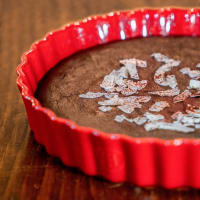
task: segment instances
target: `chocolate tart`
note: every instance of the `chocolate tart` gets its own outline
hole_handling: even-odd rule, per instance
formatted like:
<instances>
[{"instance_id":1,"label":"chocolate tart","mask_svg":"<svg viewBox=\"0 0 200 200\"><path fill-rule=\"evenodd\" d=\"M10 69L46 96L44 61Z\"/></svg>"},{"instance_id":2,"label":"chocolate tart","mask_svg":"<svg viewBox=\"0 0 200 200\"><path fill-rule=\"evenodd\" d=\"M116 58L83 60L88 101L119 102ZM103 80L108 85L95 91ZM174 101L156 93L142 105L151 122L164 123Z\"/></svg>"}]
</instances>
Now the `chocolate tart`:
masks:
<instances>
[{"instance_id":1,"label":"chocolate tart","mask_svg":"<svg viewBox=\"0 0 200 200\"><path fill-rule=\"evenodd\" d=\"M160 130L146 133L142 127L126 123L117 124L113 119L113 113L118 111L116 109L109 113L103 113L97 110L97 100L80 99L78 95L89 91L98 92L100 83L106 74L120 67L119 60L134 57L147 60L149 69L139 70L140 76L150 80L146 90L153 85L152 76L159 64L152 60L149 54L159 51L174 59L180 59L185 67L195 67L198 61L200 26L200 9L193 9L166 8L162 9L142 9L130 11L114 12L105 15L89 17L81 21L67 24L64 28L49 34L45 38L32 45L31 49L22 56L22 62L17 69L17 83L26 108L29 124L37 141L45 146L48 153L61 159L65 165L77 167L87 174L101 176L113 182L120 182L124 181L143 186L161 186L167 188L172 188L188 186L200 189L200 147L199 132L186 134ZM186 87L188 80L181 75L175 70L176 76L180 76L177 80L182 88ZM183 109L182 103L178 103L175 107L171 102L169 112ZM198 106L198 98L186 99L187 104ZM143 104L143 113L147 108L147 104Z\"/></svg>"}]
</instances>

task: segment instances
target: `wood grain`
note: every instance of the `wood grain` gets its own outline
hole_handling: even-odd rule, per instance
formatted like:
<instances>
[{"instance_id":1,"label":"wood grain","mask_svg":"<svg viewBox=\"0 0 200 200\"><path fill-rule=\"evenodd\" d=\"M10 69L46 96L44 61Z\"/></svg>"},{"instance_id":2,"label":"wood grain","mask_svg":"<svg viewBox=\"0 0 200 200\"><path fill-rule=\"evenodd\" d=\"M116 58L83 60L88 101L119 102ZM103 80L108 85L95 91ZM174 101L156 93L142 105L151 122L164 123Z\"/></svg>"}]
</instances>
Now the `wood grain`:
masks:
<instances>
[{"instance_id":1,"label":"wood grain","mask_svg":"<svg viewBox=\"0 0 200 200\"><path fill-rule=\"evenodd\" d=\"M36 143L29 128L23 103L16 86L16 67L20 62L20 55L30 47L31 43L41 38L48 32L58 28L70 21L76 20L86 16L103 13L119 9L129 9L146 6L156 7L173 5L178 6L195 7L200 5L200 0L182 0L178 1L170 0L161 1L161 0L101 0L79 0L77 1L69 0L2 0L0 2L0 107L0 199L11 199L15 200L32 199L42 200L49 199L70 199L75 200L96 199L146 199L200 199L200 191L192 189L172 190L168 191L160 188L141 188L128 184L117 184L111 183L100 178L87 176L75 169L64 166L59 160L48 155L42 146Z\"/></svg>"}]
</instances>

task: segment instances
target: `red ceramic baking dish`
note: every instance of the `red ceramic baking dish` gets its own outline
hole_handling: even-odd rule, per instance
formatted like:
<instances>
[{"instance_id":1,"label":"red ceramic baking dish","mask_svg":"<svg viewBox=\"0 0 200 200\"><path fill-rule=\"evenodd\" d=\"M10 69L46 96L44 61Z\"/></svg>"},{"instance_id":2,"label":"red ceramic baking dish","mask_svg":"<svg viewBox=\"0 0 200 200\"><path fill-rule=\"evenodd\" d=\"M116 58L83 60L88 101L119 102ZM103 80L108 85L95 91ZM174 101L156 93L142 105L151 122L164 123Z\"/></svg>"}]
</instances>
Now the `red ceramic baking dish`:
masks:
<instances>
[{"instance_id":1,"label":"red ceramic baking dish","mask_svg":"<svg viewBox=\"0 0 200 200\"><path fill-rule=\"evenodd\" d=\"M38 83L45 74L59 62L63 59L81 50L113 41L122 40L139 37L164 36L200 36L200 9L160 8L162 9L142 9L118 12L112 12L104 15L89 17L77 22L67 24L64 28L50 33L43 39L33 44L30 50L23 55L21 64L17 68L17 84L23 99L25 105L30 127L34 134L35 138L40 144L44 145L49 154L59 157L65 165L78 168L88 175L94 175L101 176L113 182L121 182L125 181L140 186L161 186L166 188L189 187L200 188L200 139L178 139L168 140L152 138L135 138L118 134L109 134L87 127L80 126L72 121L57 116L50 110L42 106L34 96ZM168 21L168 25L163 27L160 22L161 17ZM108 32L103 32L103 23L109 26ZM143 24L142 21L145 17L149 19L147 24Z\"/></svg>"}]
</instances>

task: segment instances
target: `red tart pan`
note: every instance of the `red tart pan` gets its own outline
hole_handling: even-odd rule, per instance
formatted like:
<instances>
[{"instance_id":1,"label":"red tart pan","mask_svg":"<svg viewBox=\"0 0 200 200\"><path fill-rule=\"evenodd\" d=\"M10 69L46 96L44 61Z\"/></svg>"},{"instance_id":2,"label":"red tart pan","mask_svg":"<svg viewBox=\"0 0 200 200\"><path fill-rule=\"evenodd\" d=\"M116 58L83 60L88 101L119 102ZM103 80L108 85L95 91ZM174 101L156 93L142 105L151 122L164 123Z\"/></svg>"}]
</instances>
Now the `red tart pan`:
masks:
<instances>
[{"instance_id":1,"label":"red tart pan","mask_svg":"<svg viewBox=\"0 0 200 200\"><path fill-rule=\"evenodd\" d=\"M92 16L76 22L70 23L61 29L50 33L43 39L33 44L30 50L23 54L21 63L17 68L17 84L24 102L30 127L34 134L36 140L41 144L45 146L46 150L49 154L60 158L65 165L78 168L88 175L101 176L113 182L128 182L141 186L159 186L167 188L188 187L200 188L200 139L178 139L168 140L153 138L135 138L119 134L109 134L92 128L80 126L74 122L57 116L50 110L42 106L40 102L33 96L42 77L61 60L72 55L77 52L95 46L115 41L133 38L157 36L192 36L200 37L200 9L160 8L158 9L142 9L109 13L104 15L96 16Z\"/></svg>"}]
</instances>

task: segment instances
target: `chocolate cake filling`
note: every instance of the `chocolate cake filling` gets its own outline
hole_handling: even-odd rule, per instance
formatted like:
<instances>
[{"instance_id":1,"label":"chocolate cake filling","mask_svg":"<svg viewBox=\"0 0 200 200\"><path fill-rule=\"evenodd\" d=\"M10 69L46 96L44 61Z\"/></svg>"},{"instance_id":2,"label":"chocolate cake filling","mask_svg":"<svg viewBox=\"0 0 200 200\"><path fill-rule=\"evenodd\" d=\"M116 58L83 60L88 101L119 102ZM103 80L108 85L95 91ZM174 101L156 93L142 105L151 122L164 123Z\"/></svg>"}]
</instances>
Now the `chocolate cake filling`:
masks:
<instances>
[{"instance_id":1,"label":"chocolate cake filling","mask_svg":"<svg viewBox=\"0 0 200 200\"><path fill-rule=\"evenodd\" d=\"M132 39L130 40L116 42L96 47L78 53L62 61L46 74L44 78L41 80L37 90L36 95L42 105L54 111L57 115L74 121L79 125L94 128L107 133L119 133L135 137L154 137L166 139L183 138L200 138L200 129L195 129L195 131L187 133L167 130L158 130L146 131L144 127L124 120L123 123L119 123L115 120L115 117L122 114L129 118L135 118L139 116L143 116L146 112L163 115L168 122L172 120L171 116L178 111L184 113L191 107L200 108L200 99L197 97L187 98L183 101L178 102L178 97L174 102L173 97L150 95L148 92L166 90L171 88L156 84L154 78L155 72L162 65L150 56L154 53L159 52L175 60L181 61L179 66L171 69L166 75L175 75L180 93L184 92L190 84L191 77L194 73L190 70L199 70L196 66L200 61L200 39L195 37L153 37L151 38ZM99 109L99 102L105 101L105 97L101 97L90 99L80 98L80 95L89 92L106 92L100 86L105 76L111 73L113 69L117 70L121 68L120 60L134 58L146 61L148 66L145 68L137 68L140 80L147 80L148 84L143 89L133 96L151 96L151 100L142 104L142 108L136 108L132 113L127 114L120 110L115 106L107 108L103 107ZM168 106L156 113L150 112L156 109L154 105L158 105L158 102L164 103Z\"/></svg>"}]
</instances>

